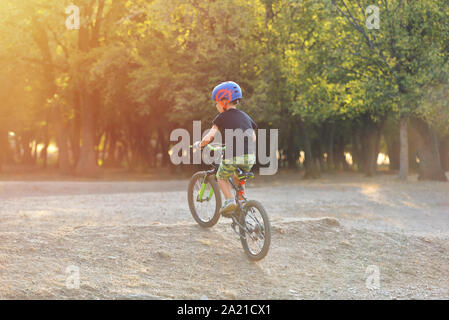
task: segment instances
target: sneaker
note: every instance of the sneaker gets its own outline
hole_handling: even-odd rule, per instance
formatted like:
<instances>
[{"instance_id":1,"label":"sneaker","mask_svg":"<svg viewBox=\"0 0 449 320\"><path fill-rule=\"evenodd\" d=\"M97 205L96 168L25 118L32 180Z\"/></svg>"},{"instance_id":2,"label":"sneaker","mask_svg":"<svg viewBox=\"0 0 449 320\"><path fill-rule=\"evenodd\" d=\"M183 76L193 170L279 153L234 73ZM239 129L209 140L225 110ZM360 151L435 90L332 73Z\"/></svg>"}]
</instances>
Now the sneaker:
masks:
<instances>
[{"instance_id":1,"label":"sneaker","mask_svg":"<svg viewBox=\"0 0 449 320\"><path fill-rule=\"evenodd\" d=\"M237 203L236 205L235 199L227 199L223 204L219 212L221 214L228 214L232 212L237 208Z\"/></svg>"}]
</instances>

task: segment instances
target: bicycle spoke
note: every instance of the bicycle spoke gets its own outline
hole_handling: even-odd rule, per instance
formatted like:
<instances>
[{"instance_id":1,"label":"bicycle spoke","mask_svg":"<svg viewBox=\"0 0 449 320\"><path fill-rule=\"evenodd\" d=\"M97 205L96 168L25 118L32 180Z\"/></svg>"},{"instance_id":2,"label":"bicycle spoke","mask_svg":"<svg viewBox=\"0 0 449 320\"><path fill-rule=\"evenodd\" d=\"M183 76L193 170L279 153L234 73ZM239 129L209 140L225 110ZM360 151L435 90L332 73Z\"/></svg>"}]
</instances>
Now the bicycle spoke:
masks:
<instances>
[{"instance_id":1,"label":"bicycle spoke","mask_svg":"<svg viewBox=\"0 0 449 320\"><path fill-rule=\"evenodd\" d=\"M251 208L247 212L244 223L247 235L246 240L247 238L248 247L252 254L256 255L262 250L264 245L265 239L264 230L265 232L264 224L258 219L256 215L255 208Z\"/></svg>"}]
</instances>

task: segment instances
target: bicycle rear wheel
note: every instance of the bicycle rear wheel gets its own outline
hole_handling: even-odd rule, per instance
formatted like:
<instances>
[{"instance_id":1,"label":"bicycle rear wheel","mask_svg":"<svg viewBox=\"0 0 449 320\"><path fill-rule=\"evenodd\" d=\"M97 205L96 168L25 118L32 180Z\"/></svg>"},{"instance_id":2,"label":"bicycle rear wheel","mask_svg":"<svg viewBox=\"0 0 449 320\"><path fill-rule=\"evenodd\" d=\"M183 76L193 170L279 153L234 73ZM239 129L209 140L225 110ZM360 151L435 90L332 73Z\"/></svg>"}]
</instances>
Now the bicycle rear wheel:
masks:
<instances>
[{"instance_id":1,"label":"bicycle rear wheel","mask_svg":"<svg viewBox=\"0 0 449 320\"><path fill-rule=\"evenodd\" d=\"M243 227L240 227L240 238L244 251L251 260L256 261L263 259L268 252L271 241L271 226L266 212L262 204L257 201L251 200L248 201L243 209L242 217L240 222Z\"/></svg>"},{"instance_id":2,"label":"bicycle rear wheel","mask_svg":"<svg viewBox=\"0 0 449 320\"><path fill-rule=\"evenodd\" d=\"M209 176L205 179L204 179L206 172L197 172L192 177L188 186L188 200L190 211L194 219L202 227L209 228L215 225L218 221L220 217L219 211L221 206L221 196L220 189L217 182L213 176Z\"/></svg>"}]
</instances>

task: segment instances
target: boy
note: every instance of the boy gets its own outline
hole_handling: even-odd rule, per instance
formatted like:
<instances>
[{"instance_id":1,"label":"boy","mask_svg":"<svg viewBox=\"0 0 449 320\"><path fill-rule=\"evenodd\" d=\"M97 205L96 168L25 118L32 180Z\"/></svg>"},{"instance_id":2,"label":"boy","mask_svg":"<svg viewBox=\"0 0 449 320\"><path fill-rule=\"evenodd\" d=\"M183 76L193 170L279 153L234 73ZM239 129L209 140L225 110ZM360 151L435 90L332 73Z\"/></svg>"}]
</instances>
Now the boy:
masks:
<instances>
[{"instance_id":1,"label":"boy","mask_svg":"<svg viewBox=\"0 0 449 320\"><path fill-rule=\"evenodd\" d=\"M236 142L237 141L234 137L232 142L225 140L226 150L224 157L217 172L217 177L218 183L224 195L225 199L219 214L227 214L232 212L238 207L232 195L231 190L231 186L228 180L232 175L236 184L238 184L238 179L234 173L238 167L247 172L250 171L255 162L255 151L253 147L256 140L256 136L254 132L257 126L253 120L244 112L235 108L242 98L242 92L240 86L234 82L229 81L220 84L213 89L212 96L212 100L216 102L216 107L219 113L213 121L213 126L207 135L200 141L194 143L194 148L201 149L212 141L217 131L220 131L222 138L225 139L227 130L236 130L240 129L244 132L250 132L252 144L247 140L243 138L243 148L239 147ZM232 154L227 147L232 143Z\"/></svg>"}]
</instances>

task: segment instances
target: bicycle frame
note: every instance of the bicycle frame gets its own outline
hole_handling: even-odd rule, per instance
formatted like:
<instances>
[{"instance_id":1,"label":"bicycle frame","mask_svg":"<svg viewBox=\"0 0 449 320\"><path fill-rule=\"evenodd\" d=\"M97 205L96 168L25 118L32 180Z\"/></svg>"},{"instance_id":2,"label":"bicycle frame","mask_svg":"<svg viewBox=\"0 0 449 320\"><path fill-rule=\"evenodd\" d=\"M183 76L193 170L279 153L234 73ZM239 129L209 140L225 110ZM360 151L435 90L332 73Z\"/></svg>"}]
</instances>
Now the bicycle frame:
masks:
<instances>
[{"instance_id":1,"label":"bicycle frame","mask_svg":"<svg viewBox=\"0 0 449 320\"><path fill-rule=\"evenodd\" d=\"M210 189L208 198L207 199L203 199L203 196L207 185L206 181L207 177L215 173L210 172L213 171L217 171L215 170L210 170L205 172L207 173L204 175L200 190L197 197L197 201L199 202L208 201L212 198L214 191L212 188Z\"/></svg>"},{"instance_id":2,"label":"bicycle frame","mask_svg":"<svg viewBox=\"0 0 449 320\"><path fill-rule=\"evenodd\" d=\"M240 174L242 173L241 169L237 169L240 171L237 176L239 179L239 185L235 184L233 177L230 177L228 180L235 191L236 202L241 210L241 204L240 198L243 198L244 203L248 199L246 199L243 186L247 183L245 177L241 177ZM213 189L210 190L207 198L203 199L204 194L207 184L207 177L212 175L215 176L218 170L218 167L214 167L213 169L205 171L205 172L199 193L197 199L197 201L201 202L210 200L213 195Z\"/></svg>"},{"instance_id":3,"label":"bicycle frame","mask_svg":"<svg viewBox=\"0 0 449 320\"><path fill-rule=\"evenodd\" d=\"M246 202L243 185L244 186L246 182L246 177L242 177L243 171L238 168L237 175L239 181L239 185L237 186L234 181L233 177L229 177L229 181L236 194L235 198L238 205L239 209L242 209L240 198L243 198L243 202ZM208 201L212 198L213 194L213 189L211 189L207 198L203 200L204 193L207 185L206 181L207 177L213 175L215 176L218 170L218 166L214 166L213 169L205 171L205 173L197 199L198 202ZM213 151L224 151L226 147L220 147L216 148L209 145L206 146ZM194 146L189 146L192 148Z\"/></svg>"}]
</instances>

